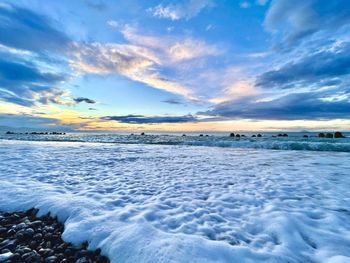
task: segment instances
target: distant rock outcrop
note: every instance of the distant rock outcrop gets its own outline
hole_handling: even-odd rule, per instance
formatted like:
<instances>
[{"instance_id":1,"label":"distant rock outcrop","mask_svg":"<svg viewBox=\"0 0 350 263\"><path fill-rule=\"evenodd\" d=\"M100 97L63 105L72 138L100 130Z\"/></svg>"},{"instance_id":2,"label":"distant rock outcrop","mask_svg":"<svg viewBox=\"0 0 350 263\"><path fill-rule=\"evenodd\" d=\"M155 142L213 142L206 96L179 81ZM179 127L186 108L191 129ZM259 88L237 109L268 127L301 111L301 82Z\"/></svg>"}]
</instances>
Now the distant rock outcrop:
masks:
<instances>
[{"instance_id":1,"label":"distant rock outcrop","mask_svg":"<svg viewBox=\"0 0 350 263\"><path fill-rule=\"evenodd\" d=\"M345 138L345 136L340 132L335 132L334 134L334 138Z\"/></svg>"},{"instance_id":2,"label":"distant rock outcrop","mask_svg":"<svg viewBox=\"0 0 350 263\"><path fill-rule=\"evenodd\" d=\"M235 134L234 133L230 133L230 137L235 137Z\"/></svg>"},{"instance_id":3,"label":"distant rock outcrop","mask_svg":"<svg viewBox=\"0 0 350 263\"><path fill-rule=\"evenodd\" d=\"M333 138L335 136L331 133L327 133L326 136L326 138Z\"/></svg>"},{"instance_id":4,"label":"distant rock outcrop","mask_svg":"<svg viewBox=\"0 0 350 263\"><path fill-rule=\"evenodd\" d=\"M326 137L324 133L319 133L318 137L321 138L325 138Z\"/></svg>"}]
</instances>

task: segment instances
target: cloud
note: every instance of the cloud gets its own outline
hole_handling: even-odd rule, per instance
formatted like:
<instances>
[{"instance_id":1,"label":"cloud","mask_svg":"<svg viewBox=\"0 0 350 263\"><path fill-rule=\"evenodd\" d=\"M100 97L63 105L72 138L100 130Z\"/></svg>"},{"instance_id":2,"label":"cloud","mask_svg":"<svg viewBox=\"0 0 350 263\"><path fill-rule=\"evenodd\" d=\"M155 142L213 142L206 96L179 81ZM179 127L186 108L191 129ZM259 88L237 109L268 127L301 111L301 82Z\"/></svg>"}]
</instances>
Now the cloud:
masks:
<instances>
[{"instance_id":1,"label":"cloud","mask_svg":"<svg viewBox=\"0 0 350 263\"><path fill-rule=\"evenodd\" d=\"M240 7L244 9L251 7L251 4L249 3L250 2L244 1L240 3Z\"/></svg>"},{"instance_id":2,"label":"cloud","mask_svg":"<svg viewBox=\"0 0 350 263\"><path fill-rule=\"evenodd\" d=\"M54 28L51 23L46 17L33 12L27 9L21 8L14 5L6 4L4 5L0 5L0 44L22 50L28 50L36 52L50 51L55 53L64 51L68 48L70 41L68 37L63 33Z\"/></svg>"},{"instance_id":3,"label":"cloud","mask_svg":"<svg viewBox=\"0 0 350 263\"><path fill-rule=\"evenodd\" d=\"M113 28L117 28L121 26L120 25L117 21L113 20L109 20L108 22L107 20L107 25L108 25Z\"/></svg>"},{"instance_id":4,"label":"cloud","mask_svg":"<svg viewBox=\"0 0 350 263\"><path fill-rule=\"evenodd\" d=\"M184 61L207 56L213 56L217 55L221 53L219 49L215 46L208 45L203 41L195 40L190 38L188 39L183 40L185 41L178 42L174 44L169 48L168 49L167 48L169 57L174 61Z\"/></svg>"},{"instance_id":5,"label":"cloud","mask_svg":"<svg viewBox=\"0 0 350 263\"><path fill-rule=\"evenodd\" d=\"M141 115L124 115L120 116L107 116L100 118L103 120L109 120L117 121L121 123L134 124L150 124L169 123L179 123L192 122L196 122L197 120L194 116L190 115L180 116L156 116L148 117Z\"/></svg>"},{"instance_id":6,"label":"cloud","mask_svg":"<svg viewBox=\"0 0 350 263\"><path fill-rule=\"evenodd\" d=\"M103 11L107 10L108 7L106 3L102 0L83 0L83 1L89 8L99 11Z\"/></svg>"},{"instance_id":7,"label":"cloud","mask_svg":"<svg viewBox=\"0 0 350 263\"><path fill-rule=\"evenodd\" d=\"M176 3L172 4L164 5L160 4L154 7L147 10L149 12L154 16L160 18L168 19L173 20L186 19L190 19L196 16L203 10L210 7L214 6L214 2L211 0L186 0L184 1L180 1Z\"/></svg>"},{"instance_id":8,"label":"cloud","mask_svg":"<svg viewBox=\"0 0 350 263\"><path fill-rule=\"evenodd\" d=\"M304 87L324 80L333 81L334 86L334 78L341 77L350 74L350 42L344 42L331 49L323 50L301 57L299 60L288 63L275 70L265 72L257 78L257 85L264 88L294 88L298 82L302 82Z\"/></svg>"},{"instance_id":9,"label":"cloud","mask_svg":"<svg viewBox=\"0 0 350 263\"><path fill-rule=\"evenodd\" d=\"M0 61L0 98L1 100L25 106L31 106L38 102L45 104L49 102L56 103L64 103L64 98L68 94L64 91L53 86L63 82L67 77L64 75L48 72L40 71L34 63L19 59L15 57L0 53L1 56Z\"/></svg>"},{"instance_id":10,"label":"cloud","mask_svg":"<svg viewBox=\"0 0 350 263\"><path fill-rule=\"evenodd\" d=\"M268 0L257 0L257 2L256 0L257 4L261 5L265 5L270 1Z\"/></svg>"},{"instance_id":11,"label":"cloud","mask_svg":"<svg viewBox=\"0 0 350 263\"><path fill-rule=\"evenodd\" d=\"M210 99L210 102L215 103L221 103L229 101L233 101L243 97L254 96L258 94L259 93L257 89L251 81L245 80L240 80L236 82L235 82L230 85L224 90L224 94L223 96Z\"/></svg>"},{"instance_id":12,"label":"cloud","mask_svg":"<svg viewBox=\"0 0 350 263\"><path fill-rule=\"evenodd\" d=\"M215 56L222 54L223 50L216 45L211 45L202 40L197 39L190 37L169 37L165 36L159 37L159 36L139 34L135 28L129 26L125 26L121 28L121 32L126 40L130 42L131 45L140 46L152 50L154 54L157 54L159 60L163 65L167 65L190 60L202 58L204 57Z\"/></svg>"},{"instance_id":13,"label":"cloud","mask_svg":"<svg viewBox=\"0 0 350 263\"><path fill-rule=\"evenodd\" d=\"M82 102L90 104L95 104L96 102L97 101L88 98L82 97L78 97L73 99L76 103L82 103Z\"/></svg>"},{"instance_id":14,"label":"cloud","mask_svg":"<svg viewBox=\"0 0 350 263\"><path fill-rule=\"evenodd\" d=\"M146 48L138 46L125 44L100 44L96 43L91 45L85 44L83 45L79 44L76 48L75 57L72 63L72 67L78 71L85 73L104 74L119 74L148 85L155 88L167 91L172 93L179 94L188 98L193 98L190 90L173 80L162 77L155 69L156 66L160 66L162 64L158 56L150 50Z\"/></svg>"},{"instance_id":15,"label":"cloud","mask_svg":"<svg viewBox=\"0 0 350 263\"><path fill-rule=\"evenodd\" d=\"M264 23L265 28L269 31L274 33L285 44L290 46L303 39L319 32L323 32L329 30L330 34L334 35L334 32L346 25L350 22L349 4L348 0L326 1L322 0L297 0L293 1L287 0L277 0L273 1L267 13Z\"/></svg>"},{"instance_id":16,"label":"cloud","mask_svg":"<svg viewBox=\"0 0 350 263\"><path fill-rule=\"evenodd\" d=\"M169 104L175 105L184 104L182 102L176 99L168 99L161 102L163 102Z\"/></svg>"},{"instance_id":17,"label":"cloud","mask_svg":"<svg viewBox=\"0 0 350 263\"><path fill-rule=\"evenodd\" d=\"M258 99L260 97L246 98L236 101L223 103L216 105L214 109L206 112L200 112L199 114L237 119L279 120L304 120L327 119L350 119L350 95L349 93L339 97L340 98L335 97L331 98L329 94L321 92L310 92L306 93L295 93L286 95L276 99L267 101Z\"/></svg>"}]
</instances>

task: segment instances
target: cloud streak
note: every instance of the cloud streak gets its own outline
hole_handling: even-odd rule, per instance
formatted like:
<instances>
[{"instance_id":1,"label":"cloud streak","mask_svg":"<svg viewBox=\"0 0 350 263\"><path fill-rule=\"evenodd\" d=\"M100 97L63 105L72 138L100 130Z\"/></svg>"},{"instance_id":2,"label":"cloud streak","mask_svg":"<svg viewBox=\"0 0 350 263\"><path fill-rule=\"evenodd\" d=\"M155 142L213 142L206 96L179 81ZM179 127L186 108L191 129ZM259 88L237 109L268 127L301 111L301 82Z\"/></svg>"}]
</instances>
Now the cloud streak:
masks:
<instances>
[{"instance_id":1,"label":"cloud streak","mask_svg":"<svg viewBox=\"0 0 350 263\"><path fill-rule=\"evenodd\" d=\"M218 105L211 111L197 113L199 114L236 119L247 119L270 120L311 120L318 119L322 120L329 119L350 119L350 96L344 96L339 98L327 99L324 96L323 92L310 92L306 93L299 93L289 94L273 100L265 101L259 100L259 98L245 98L238 101L222 103Z\"/></svg>"},{"instance_id":2,"label":"cloud streak","mask_svg":"<svg viewBox=\"0 0 350 263\"><path fill-rule=\"evenodd\" d=\"M155 17L173 20L173 21L177 20L184 19L188 20L196 16L203 10L214 6L214 2L211 0L190 0L186 1L180 1L176 3L165 5L161 4L147 10Z\"/></svg>"},{"instance_id":3,"label":"cloud streak","mask_svg":"<svg viewBox=\"0 0 350 263\"><path fill-rule=\"evenodd\" d=\"M80 103L95 104L96 102L97 101L88 98L82 97L79 97L72 99L77 103L79 104Z\"/></svg>"},{"instance_id":4,"label":"cloud streak","mask_svg":"<svg viewBox=\"0 0 350 263\"><path fill-rule=\"evenodd\" d=\"M133 124L150 124L171 123L181 123L192 122L196 122L197 120L194 116L190 115L180 116L153 116L149 117L142 115L122 115L120 116L106 116L101 118L102 120L115 121L122 123Z\"/></svg>"},{"instance_id":5,"label":"cloud streak","mask_svg":"<svg viewBox=\"0 0 350 263\"><path fill-rule=\"evenodd\" d=\"M34 51L35 52L39 52L48 51L56 53L65 51L68 47L70 42L69 38L63 33L54 28L51 22L46 17L33 12L27 9L21 8L20 7L8 4L0 5L0 43L6 46L12 47L17 49Z\"/></svg>"}]
</instances>

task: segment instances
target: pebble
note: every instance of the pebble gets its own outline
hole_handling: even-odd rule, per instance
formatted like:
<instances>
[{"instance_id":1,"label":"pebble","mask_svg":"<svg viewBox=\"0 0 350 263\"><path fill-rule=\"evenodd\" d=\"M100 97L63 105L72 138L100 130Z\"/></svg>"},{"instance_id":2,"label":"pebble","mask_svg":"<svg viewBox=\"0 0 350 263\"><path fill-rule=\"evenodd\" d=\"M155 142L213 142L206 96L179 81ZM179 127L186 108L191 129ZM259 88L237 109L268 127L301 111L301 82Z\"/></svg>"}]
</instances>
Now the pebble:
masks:
<instances>
[{"instance_id":1,"label":"pebble","mask_svg":"<svg viewBox=\"0 0 350 263\"><path fill-rule=\"evenodd\" d=\"M63 241L61 236L64 229L63 225L58 222L56 218L53 218L48 215L40 217L36 217L38 209L31 209L25 212L7 213L0 213L0 263L4 262L9 263L16 262L27 263L28 262L43 263L109 263L108 259L100 254L102 250L91 251L87 249L89 243L85 242L77 247Z\"/></svg>"}]
</instances>

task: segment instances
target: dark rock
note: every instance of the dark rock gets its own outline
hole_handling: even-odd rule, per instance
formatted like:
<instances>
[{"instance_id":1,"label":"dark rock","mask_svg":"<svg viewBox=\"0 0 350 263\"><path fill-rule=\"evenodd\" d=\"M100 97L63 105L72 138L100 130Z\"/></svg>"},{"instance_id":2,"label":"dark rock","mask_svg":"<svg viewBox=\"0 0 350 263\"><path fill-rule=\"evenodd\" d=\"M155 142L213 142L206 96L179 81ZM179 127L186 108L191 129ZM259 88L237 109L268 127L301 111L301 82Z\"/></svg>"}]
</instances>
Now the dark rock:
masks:
<instances>
[{"instance_id":1,"label":"dark rock","mask_svg":"<svg viewBox=\"0 0 350 263\"><path fill-rule=\"evenodd\" d=\"M29 246L29 247L33 249L37 248L38 243L35 241L30 241Z\"/></svg>"},{"instance_id":2,"label":"dark rock","mask_svg":"<svg viewBox=\"0 0 350 263\"><path fill-rule=\"evenodd\" d=\"M33 237L33 239L38 241L42 240L43 236L41 233L36 233Z\"/></svg>"},{"instance_id":3,"label":"dark rock","mask_svg":"<svg viewBox=\"0 0 350 263\"><path fill-rule=\"evenodd\" d=\"M334 137L333 134L329 133L327 133L326 136L326 138L333 138Z\"/></svg>"},{"instance_id":4,"label":"dark rock","mask_svg":"<svg viewBox=\"0 0 350 263\"><path fill-rule=\"evenodd\" d=\"M52 256L45 258L45 262L50 263L52 263L57 262L58 258L55 256Z\"/></svg>"},{"instance_id":5,"label":"dark rock","mask_svg":"<svg viewBox=\"0 0 350 263\"><path fill-rule=\"evenodd\" d=\"M234 133L230 133L230 137L235 137L235 134Z\"/></svg>"},{"instance_id":6,"label":"dark rock","mask_svg":"<svg viewBox=\"0 0 350 263\"><path fill-rule=\"evenodd\" d=\"M93 251L87 249L89 243L85 242L78 247L65 242L61 239L61 235L64 229L62 224L48 214L40 218L36 217L37 211L35 208L25 212L9 213L0 213L0 254L11 254L11 258L0 261L5 263L20 262L41 262L69 262L89 263L96 262L110 262L107 258L100 255L101 251L100 249Z\"/></svg>"},{"instance_id":7,"label":"dark rock","mask_svg":"<svg viewBox=\"0 0 350 263\"><path fill-rule=\"evenodd\" d=\"M10 229L9 231L8 229L7 236L12 236L16 234L16 231L14 229Z\"/></svg>"},{"instance_id":8,"label":"dark rock","mask_svg":"<svg viewBox=\"0 0 350 263\"><path fill-rule=\"evenodd\" d=\"M7 228L1 227L0 230L0 236L1 236L6 233L7 233Z\"/></svg>"},{"instance_id":9,"label":"dark rock","mask_svg":"<svg viewBox=\"0 0 350 263\"><path fill-rule=\"evenodd\" d=\"M14 253L11 258L12 262L20 262L21 256L20 254L16 253Z\"/></svg>"},{"instance_id":10,"label":"dark rock","mask_svg":"<svg viewBox=\"0 0 350 263\"><path fill-rule=\"evenodd\" d=\"M142 136L146 134L144 133L143 131L141 134Z\"/></svg>"},{"instance_id":11,"label":"dark rock","mask_svg":"<svg viewBox=\"0 0 350 263\"><path fill-rule=\"evenodd\" d=\"M345 138L345 136L340 132L335 132L334 134L334 138Z\"/></svg>"},{"instance_id":12,"label":"dark rock","mask_svg":"<svg viewBox=\"0 0 350 263\"><path fill-rule=\"evenodd\" d=\"M27 227L27 224L23 222L15 226L14 227L15 230L19 230L23 229Z\"/></svg>"},{"instance_id":13,"label":"dark rock","mask_svg":"<svg viewBox=\"0 0 350 263\"><path fill-rule=\"evenodd\" d=\"M21 258L27 262L40 262L41 256L34 250L28 253L23 254L21 257Z\"/></svg>"},{"instance_id":14,"label":"dark rock","mask_svg":"<svg viewBox=\"0 0 350 263\"><path fill-rule=\"evenodd\" d=\"M326 137L324 133L319 133L318 137L321 138L325 138Z\"/></svg>"},{"instance_id":15,"label":"dark rock","mask_svg":"<svg viewBox=\"0 0 350 263\"><path fill-rule=\"evenodd\" d=\"M262 135L260 134L258 134L257 137L262 137Z\"/></svg>"},{"instance_id":16,"label":"dark rock","mask_svg":"<svg viewBox=\"0 0 350 263\"><path fill-rule=\"evenodd\" d=\"M18 231L15 235L15 236L19 241L23 241L31 239L32 235L33 237L34 231L32 228L26 228L28 229L23 229Z\"/></svg>"},{"instance_id":17,"label":"dark rock","mask_svg":"<svg viewBox=\"0 0 350 263\"><path fill-rule=\"evenodd\" d=\"M203 137L203 134L198 135L201 137Z\"/></svg>"},{"instance_id":18,"label":"dark rock","mask_svg":"<svg viewBox=\"0 0 350 263\"><path fill-rule=\"evenodd\" d=\"M303 135L303 138L308 138L310 136L306 135Z\"/></svg>"},{"instance_id":19,"label":"dark rock","mask_svg":"<svg viewBox=\"0 0 350 263\"><path fill-rule=\"evenodd\" d=\"M86 257L83 257L79 258L79 259L74 262L76 263L91 263L92 261L88 258Z\"/></svg>"},{"instance_id":20,"label":"dark rock","mask_svg":"<svg viewBox=\"0 0 350 263\"><path fill-rule=\"evenodd\" d=\"M53 254L54 252L54 251L50 249L46 249L42 248L40 249L39 249L38 253L44 256L45 257L46 257Z\"/></svg>"},{"instance_id":21,"label":"dark rock","mask_svg":"<svg viewBox=\"0 0 350 263\"><path fill-rule=\"evenodd\" d=\"M251 137L256 137L256 135L252 135Z\"/></svg>"},{"instance_id":22,"label":"dark rock","mask_svg":"<svg viewBox=\"0 0 350 263\"><path fill-rule=\"evenodd\" d=\"M38 220L35 221L30 223L30 227L36 228L42 225L42 221Z\"/></svg>"},{"instance_id":23,"label":"dark rock","mask_svg":"<svg viewBox=\"0 0 350 263\"><path fill-rule=\"evenodd\" d=\"M281 136L285 137L288 137L288 134L284 134Z\"/></svg>"},{"instance_id":24,"label":"dark rock","mask_svg":"<svg viewBox=\"0 0 350 263\"><path fill-rule=\"evenodd\" d=\"M242 136L240 134L236 134L236 137L239 138Z\"/></svg>"},{"instance_id":25,"label":"dark rock","mask_svg":"<svg viewBox=\"0 0 350 263\"><path fill-rule=\"evenodd\" d=\"M99 255L101 256L96 257L95 261L98 263L108 263L109 261L106 257Z\"/></svg>"},{"instance_id":26,"label":"dark rock","mask_svg":"<svg viewBox=\"0 0 350 263\"><path fill-rule=\"evenodd\" d=\"M13 253L11 252L7 252L5 253L1 253L0 256L0 262L7 262L7 260L9 260L13 257Z\"/></svg>"},{"instance_id":27,"label":"dark rock","mask_svg":"<svg viewBox=\"0 0 350 263\"><path fill-rule=\"evenodd\" d=\"M0 250L7 249L11 250L16 247L15 242L16 244L16 240L5 239L5 240L0 243Z\"/></svg>"}]
</instances>

